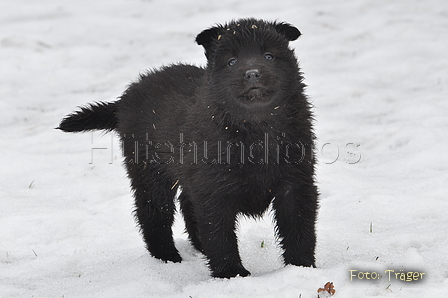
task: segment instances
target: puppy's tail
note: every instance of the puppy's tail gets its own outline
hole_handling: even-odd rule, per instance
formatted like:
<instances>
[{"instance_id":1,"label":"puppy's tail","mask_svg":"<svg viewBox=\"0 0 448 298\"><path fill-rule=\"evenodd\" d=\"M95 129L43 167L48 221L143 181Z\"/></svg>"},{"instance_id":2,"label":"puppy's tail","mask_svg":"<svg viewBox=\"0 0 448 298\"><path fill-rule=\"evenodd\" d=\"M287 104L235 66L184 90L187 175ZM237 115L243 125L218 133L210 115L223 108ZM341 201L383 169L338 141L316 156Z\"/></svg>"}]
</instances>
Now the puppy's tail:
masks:
<instances>
[{"instance_id":1,"label":"puppy's tail","mask_svg":"<svg viewBox=\"0 0 448 298\"><path fill-rule=\"evenodd\" d=\"M119 105L119 100L114 102L99 102L83 107L79 110L66 116L57 128L65 132L79 132L95 130L106 130L111 131L117 128L118 122L117 114Z\"/></svg>"}]
</instances>

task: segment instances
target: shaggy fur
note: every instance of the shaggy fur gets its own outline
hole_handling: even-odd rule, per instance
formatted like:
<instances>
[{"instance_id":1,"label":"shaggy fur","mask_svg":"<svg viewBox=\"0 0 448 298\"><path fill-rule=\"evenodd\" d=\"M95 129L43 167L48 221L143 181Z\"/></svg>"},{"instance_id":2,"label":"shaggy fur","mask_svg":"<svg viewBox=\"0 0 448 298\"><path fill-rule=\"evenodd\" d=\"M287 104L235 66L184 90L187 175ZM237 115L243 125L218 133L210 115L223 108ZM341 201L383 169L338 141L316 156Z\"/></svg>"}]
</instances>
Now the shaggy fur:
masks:
<instances>
[{"instance_id":1,"label":"shaggy fur","mask_svg":"<svg viewBox=\"0 0 448 298\"><path fill-rule=\"evenodd\" d=\"M302 266L314 266L315 226L318 193L314 181L313 133L311 108L304 93L305 86L293 51L287 44L300 36L299 30L290 24L252 19L242 19L206 29L197 36L196 42L204 47L207 60L206 68L180 64L169 66L143 74L139 81L131 84L117 102L92 104L64 118L59 127L62 131L77 132L100 129L118 132L122 140L124 161L135 197L135 212L144 240L151 255L165 261L181 262L181 257L174 244L171 228L175 210L174 200L177 189L181 189L179 200L191 244L206 256L213 276L222 277L246 276L250 274L243 266L239 255L235 230L238 213L259 218L272 203L276 222L276 232L283 251L284 263Z\"/></svg>"}]
</instances>

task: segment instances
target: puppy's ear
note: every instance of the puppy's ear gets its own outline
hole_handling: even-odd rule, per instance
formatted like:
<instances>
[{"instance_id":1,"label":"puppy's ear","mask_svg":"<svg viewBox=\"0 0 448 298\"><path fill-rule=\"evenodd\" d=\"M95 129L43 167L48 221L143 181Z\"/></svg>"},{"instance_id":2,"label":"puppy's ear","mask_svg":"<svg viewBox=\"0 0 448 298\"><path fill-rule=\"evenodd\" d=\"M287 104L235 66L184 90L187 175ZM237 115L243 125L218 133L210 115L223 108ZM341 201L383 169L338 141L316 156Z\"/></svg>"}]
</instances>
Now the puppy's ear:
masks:
<instances>
[{"instance_id":1,"label":"puppy's ear","mask_svg":"<svg viewBox=\"0 0 448 298\"><path fill-rule=\"evenodd\" d=\"M197 35L196 40L197 44L203 46L205 50L205 54L208 59L210 56L214 42L218 40L221 32L222 32L222 28L218 27L211 27L211 28L204 30L199 34Z\"/></svg>"},{"instance_id":2,"label":"puppy's ear","mask_svg":"<svg viewBox=\"0 0 448 298\"><path fill-rule=\"evenodd\" d=\"M301 32L295 27L287 23L281 22L283 23L278 23L274 25L275 28L278 33L282 35L289 41L293 41L297 39L301 34Z\"/></svg>"}]
</instances>

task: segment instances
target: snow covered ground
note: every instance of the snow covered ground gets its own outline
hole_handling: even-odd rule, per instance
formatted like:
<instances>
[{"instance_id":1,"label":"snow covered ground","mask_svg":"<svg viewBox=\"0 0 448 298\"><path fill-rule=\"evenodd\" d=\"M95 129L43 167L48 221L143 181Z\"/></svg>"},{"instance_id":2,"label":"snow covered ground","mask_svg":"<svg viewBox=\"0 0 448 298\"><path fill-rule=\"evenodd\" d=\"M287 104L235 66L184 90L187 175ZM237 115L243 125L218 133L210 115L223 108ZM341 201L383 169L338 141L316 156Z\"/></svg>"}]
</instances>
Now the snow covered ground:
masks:
<instances>
[{"instance_id":1,"label":"snow covered ground","mask_svg":"<svg viewBox=\"0 0 448 298\"><path fill-rule=\"evenodd\" d=\"M334 282L337 297L445 297L448 286L448 199L448 97L448 2L444 0L410 0L316 1L306 0L188 1L134 0L60 1L0 0L0 214L0 297L317 297L317 290L329 281ZM210 25L248 16L286 21L297 26L304 35L292 43L304 71L309 94L316 106L319 159L318 172L321 206L317 228L317 268L282 267L273 234L271 213L259 221L242 219L239 234L243 263L252 273L251 277L226 280L212 279L202 257L187 242L181 218L176 221L175 239L185 262L164 264L147 254L132 215L132 201L116 136L97 134L65 134L53 129L64 115L87 102L115 99L138 74L146 69L180 61L204 65L203 49L194 43L195 35ZM409 271L424 273L422 281L399 281L400 273ZM360 271L381 273L381 280L349 278Z\"/></svg>"}]
</instances>

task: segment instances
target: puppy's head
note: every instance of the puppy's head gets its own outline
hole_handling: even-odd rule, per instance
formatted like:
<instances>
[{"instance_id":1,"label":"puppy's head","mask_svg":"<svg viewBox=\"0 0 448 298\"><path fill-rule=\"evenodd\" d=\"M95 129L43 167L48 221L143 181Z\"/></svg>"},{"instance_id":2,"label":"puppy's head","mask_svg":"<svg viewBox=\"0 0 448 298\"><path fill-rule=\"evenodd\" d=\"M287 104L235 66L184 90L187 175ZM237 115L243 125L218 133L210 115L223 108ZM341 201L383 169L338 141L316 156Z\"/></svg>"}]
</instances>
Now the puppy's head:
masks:
<instances>
[{"instance_id":1,"label":"puppy's head","mask_svg":"<svg viewBox=\"0 0 448 298\"><path fill-rule=\"evenodd\" d=\"M301 34L299 30L290 24L252 19L241 19L224 25L217 25L201 32L196 38L196 42L204 47L207 60L207 71L209 87L214 100L220 105L239 118L263 118L272 109L281 105L283 100L290 98L292 93L296 92L301 82L298 65L293 51L289 47L289 42L297 39Z\"/></svg>"}]
</instances>

